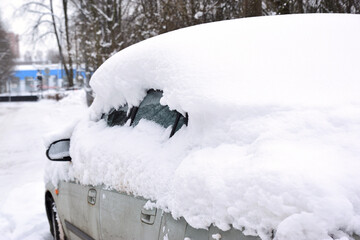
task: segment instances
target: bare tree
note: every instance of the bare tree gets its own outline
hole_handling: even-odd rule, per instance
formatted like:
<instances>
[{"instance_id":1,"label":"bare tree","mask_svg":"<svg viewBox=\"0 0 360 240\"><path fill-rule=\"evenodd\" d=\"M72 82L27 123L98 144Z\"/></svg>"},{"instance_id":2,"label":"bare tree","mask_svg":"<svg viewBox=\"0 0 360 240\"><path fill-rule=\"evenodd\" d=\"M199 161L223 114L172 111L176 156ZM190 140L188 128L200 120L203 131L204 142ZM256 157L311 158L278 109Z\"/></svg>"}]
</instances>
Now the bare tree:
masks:
<instances>
[{"instance_id":1,"label":"bare tree","mask_svg":"<svg viewBox=\"0 0 360 240\"><path fill-rule=\"evenodd\" d=\"M284 0L264 0L263 2L265 3L266 9L263 10L269 14L281 14L304 13L360 13L360 0L290 0L292 1Z\"/></svg>"},{"instance_id":2,"label":"bare tree","mask_svg":"<svg viewBox=\"0 0 360 240\"><path fill-rule=\"evenodd\" d=\"M69 66L69 69L66 69L66 74L68 78L69 85L71 88L74 84L73 83L73 68L72 51L72 47L70 38L69 27L68 7L68 0L62 0L63 6L64 19L65 27L65 36L66 40L67 52L68 57L67 62ZM50 0L51 4L52 7L52 0Z\"/></svg>"},{"instance_id":3,"label":"bare tree","mask_svg":"<svg viewBox=\"0 0 360 240\"><path fill-rule=\"evenodd\" d=\"M262 1L260 0L244 0L244 17L261 16L262 14Z\"/></svg>"},{"instance_id":4,"label":"bare tree","mask_svg":"<svg viewBox=\"0 0 360 240\"><path fill-rule=\"evenodd\" d=\"M8 38L7 40L7 35L5 30L3 27L1 20L0 21L0 92L5 92L6 90L6 85L12 75L14 66L13 55L10 48L10 44Z\"/></svg>"},{"instance_id":5,"label":"bare tree","mask_svg":"<svg viewBox=\"0 0 360 240\"><path fill-rule=\"evenodd\" d=\"M67 62L74 60L78 65L84 63L88 72L93 72L109 57L121 49L143 40L166 32L193 25L242 17L310 12L346 12L359 13L360 0L292 0L288 1L282 0L238 0L234 1L220 0L124 0L70 0L75 9L74 15L70 15L64 10L63 26L67 50ZM62 0L63 5L67 10L68 0ZM59 24L56 18L51 22ZM55 14L51 14L54 18Z\"/></svg>"},{"instance_id":6,"label":"bare tree","mask_svg":"<svg viewBox=\"0 0 360 240\"><path fill-rule=\"evenodd\" d=\"M76 33L76 41L81 43L78 50L80 55L81 61L87 65L90 71L94 71L110 56L127 46L128 46L130 41L134 36L127 36L127 34L132 34L127 30L130 29L129 25L133 24L136 19L132 17L133 15L129 13L131 9L133 14L137 14L136 8L137 6L128 0L87 0L71 0L76 9L76 13L72 20L76 22L76 27L74 30Z\"/></svg>"},{"instance_id":7,"label":"bare tree","mask_svg":"<svg viewBox=\"0 0 360 240\"><path fill-rule=\"evenodd\" d=\"M55 37L57 45L60 58L63 65L68 82L70 88L74 85L73 80L73 61L71 43L70 37L68 9L68 4L67 0L62 0L62 18L56 15L53 4L53 0L49 0L46 2L42 0L26 2L22 7L22 11L28 13L33 14L37 17L31 30L32 32L33 40L37 41L42 39L49 35L53 35ZM65 33L65 37L61 36L64 31ZM66 49L66 55L65 57L64 45Z\"/></svg>"}]
</instances>

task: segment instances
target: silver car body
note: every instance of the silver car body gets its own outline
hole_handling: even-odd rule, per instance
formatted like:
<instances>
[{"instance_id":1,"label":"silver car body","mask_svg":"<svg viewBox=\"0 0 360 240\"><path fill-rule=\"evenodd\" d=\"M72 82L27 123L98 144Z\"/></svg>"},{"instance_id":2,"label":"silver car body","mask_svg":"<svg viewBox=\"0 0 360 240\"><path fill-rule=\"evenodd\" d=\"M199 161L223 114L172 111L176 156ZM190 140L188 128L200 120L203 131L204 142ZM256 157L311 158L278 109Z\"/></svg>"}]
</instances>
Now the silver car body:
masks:
<instances>
[{"instance_id":1,"label":"silver car body","mask_svg":"<svg viewBox=\"0 0 360 240\"><path fill-rule=\"evenodd\" d=\"M109 190L102 186L84 186L74 182L60 182L56 194L54 186L50 183L46 183L46 194L51 194L55 202L62 229L67 239L76 240L81 239L85 240L94 239L100 239L104 240L111 239L136 240L144 239L175 240L182 240L186 239L197 240L210 240L214 239L231 240L250 240L261 239L258 237L250 236L246 236L240 231L233 228L228 231L223 231L212 225L208 230L202 229L196 229L192 227L182 218L175 220L170 213L163 212L161 209L154 209L148 210L143 207L148 200L142 198L115 191Z\"/></svg>"}]
</instances>

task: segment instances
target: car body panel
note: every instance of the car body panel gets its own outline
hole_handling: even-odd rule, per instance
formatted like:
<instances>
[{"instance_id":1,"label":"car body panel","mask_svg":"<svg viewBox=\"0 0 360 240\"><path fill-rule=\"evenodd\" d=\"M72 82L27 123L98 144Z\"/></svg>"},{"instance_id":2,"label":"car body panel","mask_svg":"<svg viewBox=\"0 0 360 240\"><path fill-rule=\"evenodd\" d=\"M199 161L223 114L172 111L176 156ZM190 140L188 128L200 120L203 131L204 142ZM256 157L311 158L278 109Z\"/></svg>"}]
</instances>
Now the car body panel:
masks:
<instances>
[{"instance_id":1,"label":"car body panel","mask_svg":"<svg viewBox=\"0 0 360 240\"><path fill-rule=\"evenodd\" d=\"M63 182L60 189L65 196L70 200L68 204L70 215L67 219L71 224L94 239L99 239L99 235L100 236L98 227L99 223L99 198L97 193L96 198L95 204L90 204L88 200L88 196L89 190L96 189L91 186L85 186L78 184L74 182ZM71 232L74 233L74 231Z\"/></svg>"},{"instance_id":2,"label":"car body panel","mask_svg":"<svg viewBox=\"0 0 360 240\"><path fill-rule=\"evenodd\" d=\"M173 240L183 240L187 238L193 240L213 240L216 235L221 236L221 240L259 240L259 236L246 236L239 230L232 228L228 231L223 231L212 225L208 230L204 229L197 229L190 226L184 218L174 219L171 214L158 209L156 211L156 216L153 224L147 224L141 221L143 209L147 200L142 198L115 191L108 190L101 186L96 187L90 186L83 186L74 182L60 182L58 188L59 194L55 194L55 187L50 183L46 183L46 190L50 192L53 197L56 204L62 227L68 240L101 239L101 240L116 239L138 240L147 239L162 240L166 239ZM95 206L87 203L87 197L89 189L96 189L97 193ZM69 229L67 222L81 230L89 238L79 237L74 231ZM351 236L354 240L360 240L360 236L355 235ZM78 199L77 204L75 202L74 198Z\"/></svg>"},{"instance_id":3,"label":"car body panel","mask_svg":"<svg viewBox=\"0 0 360 240\"><path fill-rule=\"evenodd\" d=\"M105 189L101 189L100 212L101 239L121 239L125 240L146 239L158 239L162 216L162 211L154 209L153 211L144 209L144 205L148 202L144 199L121 193L114 191L110 191Z\"/></svg>"},{"instance_id":4,"label":"car body panel","mask_svg":"<svg viewBox=\"0 0 360 240\"><path fill-rule=\"evenodd\" d=\"M87 236L87 239L99 239L100 235L99 228L99 198L97 193L95 205L88 203L88 193L90 189L96 189L98 192L98 189L91 186L85 186L78 184L74 182L65 182L61 181L63 182L59 182L58 191L59 195L55 193L55 187L51 184L47 184L47 189L49 189L53 196L63 228L64 228L65 234L69 239L84 239L84 237L80 238L78 232L70 229L75 229L79 230ZM70 224L73 228L69 228Z\"/></svg>"},{"instance_id":5,"label":"car body panel","mask_svg":"<svg viewBox=\"0 0 360 240\"><path fill-rule=\"evenodd\" d=\"M185 237L185 233L187 224L183 217L181 218L176 220L172 217L170 213L163 213L162 223L161 226L160 231L159 240L168 239L172 240L173 239L179 239L183 240Z\"/></svg>"},{"instance_id":6,"label":"car body panel","mask_svg":"<svg viewBox=\"0 0 360 240\"><path fill-rule=\"evenodd\" d=\"M212 240L213 238L214 240L213 235L219 234L221 236L221 240L235 240L233 239L240 240L256 240L260 239L259 237L255 236L246 236L239 230L232 228L231 229L227 231L223 231L212 225L209 230L209 238L207 239Z\"/></svg>"}]
</instances>

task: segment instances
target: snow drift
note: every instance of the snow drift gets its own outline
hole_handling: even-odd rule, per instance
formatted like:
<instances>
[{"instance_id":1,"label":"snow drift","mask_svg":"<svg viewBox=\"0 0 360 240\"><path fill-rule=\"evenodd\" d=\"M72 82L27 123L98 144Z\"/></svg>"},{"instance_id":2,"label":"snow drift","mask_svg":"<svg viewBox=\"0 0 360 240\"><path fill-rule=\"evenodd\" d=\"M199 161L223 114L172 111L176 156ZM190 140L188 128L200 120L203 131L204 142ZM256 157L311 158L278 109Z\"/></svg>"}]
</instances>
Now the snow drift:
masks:
<instances>
[{"instance_id":1,"label":"snow drift","mask_svg":"<svg viewBox=\"0 0 360 240\"><path fill-rule=\"evenodd\" d=\"M206 228L212 223L224 230L233 227L244 230L245 234L259 235L264 239L269 239L274 228L276 239L316 239L349 238L352 233L360 234L360 82L359 78L360 34L360 16L350 15L321 15L316 14L251 18L207 24L176 31L149 39L123 50L106 61L95 73L91 81L96 97L89 113L75 128L71 138L71 149L72 163L60 167L58 162L47 170L52 173L48 179L55 183L59 179L67 180L76 178L83 184L104 184L108 187L142 196L151 200L148 204L172 212L174 217L182 216L195 228ZM127 126L110 128L100 119L101 115L126 103L137 106L150 88L163 90L164 94L161 102L180 112L189 114L189 124L169 139L169 130L143 119L136 127Z\"/></svg>"}]
</instances>

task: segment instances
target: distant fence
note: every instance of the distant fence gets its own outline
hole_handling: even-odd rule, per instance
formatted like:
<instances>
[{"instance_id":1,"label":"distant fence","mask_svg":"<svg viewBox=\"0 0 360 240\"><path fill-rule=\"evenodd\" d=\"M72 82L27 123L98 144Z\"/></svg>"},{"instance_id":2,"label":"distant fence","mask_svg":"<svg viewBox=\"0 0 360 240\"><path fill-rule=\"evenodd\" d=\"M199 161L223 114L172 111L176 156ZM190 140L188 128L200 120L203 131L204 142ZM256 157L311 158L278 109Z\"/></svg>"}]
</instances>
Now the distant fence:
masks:
<instances>
[{"instance_id":1,"label":"distant fence","mask_svg":"<svg viewBox=\"0 0 360 240\"><path fill-rule=\"evenodd\" d=\"M39 97L35 95L35 96L28 95L30 96L0 96L0 102L29 102L38 101Z\"/></svg>"}]
</instances>

